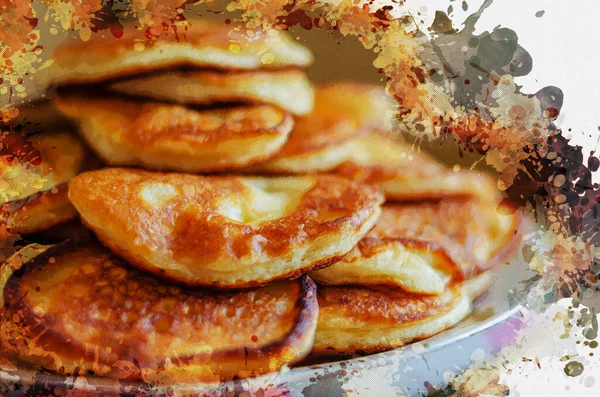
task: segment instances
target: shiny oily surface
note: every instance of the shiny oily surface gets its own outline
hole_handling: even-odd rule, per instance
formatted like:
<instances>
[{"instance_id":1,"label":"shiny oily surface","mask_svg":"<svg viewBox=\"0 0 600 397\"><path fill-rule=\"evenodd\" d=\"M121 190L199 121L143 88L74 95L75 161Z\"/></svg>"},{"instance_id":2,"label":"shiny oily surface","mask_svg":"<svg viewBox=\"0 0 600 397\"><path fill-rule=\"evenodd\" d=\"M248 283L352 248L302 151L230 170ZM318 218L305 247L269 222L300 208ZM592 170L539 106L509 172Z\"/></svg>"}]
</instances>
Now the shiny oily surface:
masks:
<instances>
[{"instance_id":1,"label":"shiny oily surface","mask_svg":"<svg viewBox=\"0 0 600 397\"><path fill-rule=\"evenodd\" d=\"M149 75L138 76L111 84L110 90L118 93L179 103L208 105L231 102L236 103L240 102L257 104L264 103L279 107L296 115L305 115L313 110L314 95L312 85L303 71L291 69L268 71L246 71L224 72L201 70L187 70L150 73Z\"/></svg>"},{"instance_id":2,"label":"shiny oily surface","mask_svg":"<svg viewBox=\"0 0 600 397\"><path fill-rule=\"evenodd\" d=\"M310 274L316 282L330 285L351 284L366 285L381 284L396 285L410 292L428 294L441 294L452 280L459 280L472 277L511 257L516 249L520 219L518 214L500 214L494 204L471 197L451 197L435 201L386 204L376 225L346 257L329 267Z\"/></svg>"},{"instance_id":3,"label":"shiny oily surface","mask_svg":"<svg viewBox=\"0 0 600 397\"><path fill-rule=\"evenodd\" d=\"M185 379L189 381L212 381L235 376L248 376L276 370L283 365L296 361L308 353L313 339L317 316L316 293L313 283L307 278L271 284L263 288L234 293L222 293L179 287L135 270L95 242L84 245L64 244L53 247L23 265L8 277L2 291L5 307L1 320L2 336L0 341L5 358L33 367L66 373L92 371L97 376L148 380L159 379L163 382Z\"/></svg>"},{"instance_id":4,"label":"shiny oily surface","mask_svg":"<svg viewBox=\"0 0 600 397\"><path fill-rule=\"evenodd\" d=\"M43 76L45 85L60 85L78 83L90 83L143 72L180 66L188 66L207 69L234 70L276 69L290 67L307 67L314 61L312 53L287 35L278 31L258 32L251 38L241 32L238 28L220 23L198 20L190 20L191 26L177 32L165 31L156 39L144 39L143 33L130 26L126 27L124 36L117 38L109 33L95 35L88 41L75 41L67 42L58 47L54 54L54 63Z\"/></svg>"},{"instance_id":5,"label":"shiny oily surface","mask_svg":"<svg viewBox=\"0 0 600 397\"><path fill-rule=\"evenodd\" d=\"M169 173L153 173L132 169L110 168L81 174L70 182L69 198L80 214L84 223L94 231L102 243L134 265L187 284L215 286L225 288L243 288L279 279L297 276L310 270L327 266L347 253L375 225L383 198L376 188L352 183L345 179L326 175L271 178L228 176L199 176Z\"/></svg>"},{"instance_id":6,"label":"shiny oily surface","mask_svg":"<svg viewBox=\"0 0 600 397\"><path fill-rule=\"evenodd\" d=\"M99 156L111 165L138 165L151 169L191 172L219 171L238 168L269 158L283 146L294 124L291 114L268 105L254 105L250 106L199 110L178 105L122 99L115 97L84 97L80 95L64 95L54 100L58 109L76 122L82 135Z\"/></svg>"}]
</instances>

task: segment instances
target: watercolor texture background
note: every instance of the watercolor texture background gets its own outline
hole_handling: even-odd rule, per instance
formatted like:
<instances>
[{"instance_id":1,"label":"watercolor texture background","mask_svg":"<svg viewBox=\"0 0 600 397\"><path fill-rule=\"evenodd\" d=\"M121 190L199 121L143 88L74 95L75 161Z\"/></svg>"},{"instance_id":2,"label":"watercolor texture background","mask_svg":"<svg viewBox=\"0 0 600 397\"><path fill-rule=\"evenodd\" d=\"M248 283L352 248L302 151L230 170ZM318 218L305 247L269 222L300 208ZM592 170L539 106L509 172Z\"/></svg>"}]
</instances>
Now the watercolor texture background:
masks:
<instances>
[{"instance_id":1,"label":"watercolor texture background","mask_svg":"<svg viewBox=\"0 0 600 397\"><path fill-rule=\"evenodd\" d=\"M431 391L435 395L488 396L502 395L523 396L600 395L600 352L598 342L600 250L599 215L600 209L598 143L600 139L600 83L597 76L600 57L596 43L600 35L600 3L590 0L575 3L564 0L529 1L505 0L488 1L476 23L472 17L484 1L372 1L369 9L363 2L341 1L297 1L239 0L229 5L249 23L265 26L284 25L283 19L306 21L288 16L323 15L325 25L335 22L338 27L330 36L357 51L352 57L362 58L351 71L338 71L351 77L363 73L365 65L376 64L363 78L368 81L380 80L379 68L389 77L388 89L401 103L404 134L428 150L437 150L432 138L445 140L440 152L448 163L460 162L463 167L474 163L498 174L500 184L514 203L535 206L558 248L529 262L540 274L540 285L508 345L494 358L473 351L471 368L463 373L446 373L447 387ZM99 23L95 15L102 1L41 0L37 2L0 0L0 49L1 59L0 110L4 125L16 116L14 105L39 95L31 77L47 65L48 49L66 36L89 38L95 25L107 31L117 26ZM138 19L151 35L162 35L162 27L186 23L177 15L194 15L196 5L181 0L151 1L112 4L129 18ZM416 41L396 19L410 14L423 33ZM497 47L479 53L483 39L494 44L499 34L510 42L509 49ZM464 61L478 55L484 64L488 55L489 68L483 72ZM331 72L343 67L328 43L322 51L331 54ZM309 41L312 34L298 23L289 29ZM506 89L494 96L482 92L499 82ZM476 113L473 98L489 107L485 114ZM439 71L442 64L451 65L436 81L435 72L424 76L422 72ZM519 68L517 58L531 61L531 68ZM469 80L478 73L483 77L480 87ZM327 79L330 73L324 68L314 79ZM461 36L462 24L468 17L467 32ZM514 118L516 105L526 114ZM502 50L511 52L507 59L497 56ZM403 62L393 61L399 50ZM459 158L457 146L467 154ZM375 384L378 379L361 379ZM351 387L343 391L352 396ZM521 87L517 94L514 84Z\"/></svg>"}]
</instances>

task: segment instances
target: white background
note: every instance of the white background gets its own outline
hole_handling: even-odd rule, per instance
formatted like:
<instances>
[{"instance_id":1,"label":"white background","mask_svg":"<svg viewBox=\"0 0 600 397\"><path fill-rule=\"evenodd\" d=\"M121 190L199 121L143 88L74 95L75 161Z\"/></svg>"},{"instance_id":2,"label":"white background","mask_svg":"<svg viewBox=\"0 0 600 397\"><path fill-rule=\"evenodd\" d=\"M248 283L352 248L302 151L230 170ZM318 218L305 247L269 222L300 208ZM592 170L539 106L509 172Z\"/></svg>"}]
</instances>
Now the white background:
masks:
<instances>
[{"instance_id":1,"label":"white background","mask_svg":"<svg viewBox=\"0 0 600 397\"><path fill-rule=\"evenodd\" d=\"M523 92L534 93L545 86L552 85L557 86L563 90L565 96L560 118L557 123L566 137L571 137L573 143L584 147L584 156L598 146L600 119L600 0L496 0L483 14L477 25L477 33L493 30L498 25L512 29L517 33L521 45L529 52L533 59L533 70L529 75L518 78L516 82L523 86ZM408 0L407 7L421 12L426 25L430 26L436 10L446 10L450 4L454 7L453 19L455 27L460 27L466 16L476 11L484 0L468 0L469 10L464 12L461 6L462 0ZM542 17L536 17L536 13L541 10L546 11Z\"/></svg>"}]
</instances>

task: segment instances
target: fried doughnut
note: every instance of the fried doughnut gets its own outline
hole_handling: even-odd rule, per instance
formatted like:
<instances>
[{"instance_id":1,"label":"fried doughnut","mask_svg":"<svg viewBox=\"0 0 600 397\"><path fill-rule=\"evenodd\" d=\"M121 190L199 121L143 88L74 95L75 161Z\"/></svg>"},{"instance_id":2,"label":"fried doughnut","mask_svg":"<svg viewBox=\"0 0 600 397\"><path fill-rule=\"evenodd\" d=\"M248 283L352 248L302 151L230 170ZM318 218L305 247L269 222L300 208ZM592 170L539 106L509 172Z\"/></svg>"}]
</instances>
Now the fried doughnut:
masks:
<instances>
[{"instance_id":1,"label":"fried doughnut","mask_svg":"<svg viewBox=\"0 0 600 397\"><path fill-rule=\"evenodd\" d=\"M362 136L352 141L347 160L331 171L334 174L351 179L359 183L376 184L382 189L388 201L431 199L460 195L475 196L499 202L499 193L493 181L489 177L474 171L462 171L454 172L438 162L427 154L414 151L406 144L396 139L377 133Z\"/></svg>"},{"instance_id":2,"label":"fried doughnut","mask_svg":"<svg viewBox=\"0 0 600 397\"><path fill-rule=\"evenodd\" d=\"M0 285L1 296L4 303L0 317L0 354L19 365L67 374L92 374L104 377L165 383L215 381L256 375L277 370L284 365L296 362L310 351L315 333L318 311L314 282L305 277L292 281L273 283L263 288L232 293L216 292L178 287L127 266L123 261L96 243L83 245L63 244L50 248L14 271L7 263L3 269L5 284Z\"/></svg>"},{"instance_id":3,"label":"fried doughnut","mask_svg":"<svg viewBox=\"0 0 600 397\"><path fill-rule=\"evenodd\" d=\"M87 41L72 41L59 46L54 53L54 63L43 76L44 85L60 85L78 83L89 83L156 70L165 70L180 66L208 69L229 70L241 70L274 69L288 67L305 67L311 65L313 58L312 53L287 35L279 31L257 32L250 38L241 32L227 25L205 21L192 21L192 26L181 32L164 32L156 40L144 40L143 34L132 27L128 27L125 34L119 38L109 35L97 34Z\"/></svg>"},{"instance_id":4,"label":"fried doughnut","mask_svg":"<svg viewBox=\"0 0 600 397\"><path fill-rule=\"evenodd\" d=\"M400 287L409 292L424 294L441 294L452 280L461 280L477 275L510 256L516 247L515 231L518 227L518 216L498 213L495 205L470 197L447 198L437 202L410 202L384 206L380 217L376 225L347 256L330 267L311 273L311 277L320 284L334 285L351 284L365 285L388 284Z\"/></svg>"},{"instance_id":5,"label":"fried doughnut","mask_svg":"<svg viewBox=\"0 0 600 397\"><path fill-rule=\"evenodd\" d=\"M320 355L351 355L357 353L372 353L399 347L414 341L425 339L457 324L470 314L472 307L472 301L490 286L493 279L487 273L477 278L449 287L440 295L419 295L406 292L401 289L382 286L365 287L357 286L330 286L318 288L319 318L312 354Z\"/></svg>"},{"instance_id":6,"label":"fried doughnut","mask_svg":"<svg viewBox=\"0 0 600 397\"><path fill-rule=\"evenodd\" d=\"M263 103L275 105L296 115L304 115L312 111L314 98L312 85L303 71L297 70L232 72L228 73L202 70L193 70L189 71L173 71L161 73L156 73L116 82L110 85L111 91L119 92L124 94L186 104L197 104L201 105L232 102L257 103Z\"/></svg>"},{"instance_id":7,"label":"fried doughnut","mask_svg":"<svg viewBox=\"0 0 600 397\"><path fill-rule=\"evenodd\" d=\"M58 109L68 116L78 121L81 133L98 155L110 165L138 165L151 169L191 172L209 172L233 169L264 160L275 153L283 146L293 126L293 119L290 114L268 105L259 105L221 109L197 110L177 105L133 101L109 97L87 98L71 95L58 97L55 102Z\"/></svg>"},{"instance_id":8,"label":"fried doughnut","mask_svg":"<svg viewBox=\"0 0 600 397\"><path fill-rule=\"evenodd\" d=\"M393 104L382 87L353 83L336 83L316 87L314 108L311 114L297 118L294 128L287 142L274 158L264 163L251 168L252 171L272 173L305 173L330 170L347 160L353 150L351 140L370 131L389 128L386 124L392 118Z\"/></svg>"},{"instance_id":9,"label":"fried doughnut","mask_svg":"<svg viewBox=\"0 0 600 397\"><path fill-rule=\"evenodd\" d=\"M52 134L40 134L28 137L16 133L7 135L1 140L0 159L0 204L2 208L1 221L5 223L8 232L26 234L36 233L75 218L77 213L68 200L66 183L84 167L85 151L80 141L69 134L60 133Z\"/></svg>"},{"instance_id":10,"label":"fried doughnut","mask_svg":"<svg viewBox=\"0 0 600 397\"><path fill-rule=\"evenodd\" d=\"M79 174L69 185L69 198L80 214L83 222L94 231L102 243L134 265L168 278L192 285L206 285L224 288L242 288L265 284L269 281L297 276L312 269L321 268L334 262L351 250L376 222L383 199L377 188L358 184L333 176L302 176L279 178L224 176L203 177L194 175L153 173L137 170L113 168Z\"/></svg>"}]
</instances>

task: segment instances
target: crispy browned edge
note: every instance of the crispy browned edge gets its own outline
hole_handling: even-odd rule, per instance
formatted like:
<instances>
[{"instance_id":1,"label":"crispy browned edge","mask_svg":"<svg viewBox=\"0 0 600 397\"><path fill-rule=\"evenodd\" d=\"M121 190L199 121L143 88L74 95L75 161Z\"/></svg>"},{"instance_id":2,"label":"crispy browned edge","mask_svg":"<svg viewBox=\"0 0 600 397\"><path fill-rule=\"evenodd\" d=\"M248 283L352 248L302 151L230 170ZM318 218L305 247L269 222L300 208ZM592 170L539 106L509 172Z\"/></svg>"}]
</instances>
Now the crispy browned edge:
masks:
<instances>
[{"instance_id":1,"label":"crispy browned edge","mask_svg":"<svg viewBox=\"0 0 600 397\"><path fill-rule=\"evenodd\" d=\"M260 348L244 348L228 350L216 350L211 355L211 361L223 362L258 360L275 356L282 356L285 348L296 346L301 349L303 336L312 328L316 328L316 323L318 316L318 306L316 286L310 278L304 276L300 281L300 296L294 306L298 312L290 330L281 340L269 344ZM23 264L11 274L1 291L5 304L4 311L8 306L6 299L7 292L19 291L19 279L28 271L36 267L45 265L52 258L56 258L66 253L74 251L87 244L66 241L49 248L29 261ZM0 357L8 359L16 364L22 364L30 366L32 364L15 356L20 352L2 348L0 352ZM301 360L310 353L310 346L303 356L298 357L286 364L293 364ZM21 324L35 326L31 318L21 318ZM186 357L179 357L180 361L186 363L193 359L193 355ZM53 339L62 340L61 335L55 335L48 331ZM5 321L4 314L0 309L0 320ZM43 368L38 369L48 372L50 370ZM0 348L4 342L0 338ZM74 368L75 375L79 368ZM4 262L0 267L7 266Z\"/></svg>"}]
</instances>

